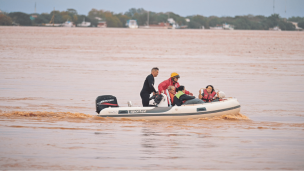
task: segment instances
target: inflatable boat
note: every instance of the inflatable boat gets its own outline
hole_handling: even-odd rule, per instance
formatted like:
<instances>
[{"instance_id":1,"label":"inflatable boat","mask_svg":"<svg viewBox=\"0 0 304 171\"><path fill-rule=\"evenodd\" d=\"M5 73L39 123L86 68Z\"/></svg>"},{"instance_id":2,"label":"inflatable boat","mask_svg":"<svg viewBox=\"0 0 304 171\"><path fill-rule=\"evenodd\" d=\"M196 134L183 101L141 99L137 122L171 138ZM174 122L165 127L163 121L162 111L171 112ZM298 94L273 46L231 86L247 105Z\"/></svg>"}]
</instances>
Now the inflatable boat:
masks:
<instances>
[{"instance_id":1,"label":"inflatable boat","mask_svg":"<svg viewBox=\"0 0 304 171\"><path fill-rule=\"evenodd\" d=\"M205 118L230 114L238 114L240 111L240 104L236 98L225 98L221 101L199 104L190 104L179 106L174 106L168 107L168 100L166 94L160 94L160 95L150 98L150 102L151 106L147 107L133 107L131 103L132 102L128 102L128 107L119 107L117 101L116 97L111 95L98 96L96 99L96 108L97 116L104 117L108 117L121 119L124 118L134 120L138 120L142 119L149 120L165 120L197 118Z\"/></svg>"}]
</instances>

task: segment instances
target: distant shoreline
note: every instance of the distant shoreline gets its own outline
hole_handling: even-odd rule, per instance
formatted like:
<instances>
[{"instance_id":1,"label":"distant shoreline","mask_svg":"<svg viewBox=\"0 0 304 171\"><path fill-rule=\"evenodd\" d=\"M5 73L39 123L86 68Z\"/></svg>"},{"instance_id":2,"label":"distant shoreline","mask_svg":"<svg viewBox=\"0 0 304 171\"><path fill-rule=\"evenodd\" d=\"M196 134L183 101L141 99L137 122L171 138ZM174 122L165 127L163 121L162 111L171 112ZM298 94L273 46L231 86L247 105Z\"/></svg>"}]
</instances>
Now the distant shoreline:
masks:
<instances>
[{"instance_id":1,"label":"distant shoreline","mask_svg":"<svg viewBox=\"0 0 304 171\"><path fill-rule=\"evenodd\" d=\"M272 14L271 16L253 15L247 15L231 17L225 16L224 17L195 15L184 17L181 16L172 12L157 12L147 11L141 8L138 9L132 8L126 12L117 14L109 11L93 9L86 15L79 15L75 9L68 9L65 11L54 10L50 13L44 13L40 14L36 13L28 14L20 12L2 13L0 11L0 25L18 25L23 26L52 25L50 24L63 25L66 27L75 27L79 26L88 27L101 27L122 28L127 27L127 21L131 20L135 20L140 27L146 27L152 25L161 29L162 26L179 29L208 29L212 28L217 29L244 30L291 30L303 30L304 26L304 17L297 17L283 18L278 14Z\"/></svg>"}]
</instances>

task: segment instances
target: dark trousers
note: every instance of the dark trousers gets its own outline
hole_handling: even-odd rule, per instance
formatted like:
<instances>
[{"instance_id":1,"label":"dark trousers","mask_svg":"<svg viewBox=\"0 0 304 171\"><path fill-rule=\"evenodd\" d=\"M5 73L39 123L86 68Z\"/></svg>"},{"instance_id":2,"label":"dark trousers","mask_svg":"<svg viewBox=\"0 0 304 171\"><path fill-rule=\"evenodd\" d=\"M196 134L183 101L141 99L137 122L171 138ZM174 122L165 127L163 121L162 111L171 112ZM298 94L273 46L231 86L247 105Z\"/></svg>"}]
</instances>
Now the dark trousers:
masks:
<instances>
[{"instance_id":1,"label":"dark trousers","mask_svg":"<svg viewBox=\"0 0 304 171\"><path fill-rule=\"evenodd\" d=\"M144 107L149 106L149 103L150 93L140 93L140 95L142 99L142 104Z\"/></svg>"}]
</instances>

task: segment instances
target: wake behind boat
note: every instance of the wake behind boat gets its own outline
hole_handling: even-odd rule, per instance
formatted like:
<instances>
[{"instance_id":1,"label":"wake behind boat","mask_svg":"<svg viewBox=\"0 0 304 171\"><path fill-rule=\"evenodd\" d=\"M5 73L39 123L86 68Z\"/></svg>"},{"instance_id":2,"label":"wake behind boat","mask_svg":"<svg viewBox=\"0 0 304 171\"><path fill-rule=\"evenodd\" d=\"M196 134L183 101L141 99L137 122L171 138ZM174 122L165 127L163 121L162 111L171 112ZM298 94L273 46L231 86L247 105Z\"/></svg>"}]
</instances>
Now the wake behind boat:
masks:
<instances>
[{"instance_id":1,"label":"wake behind boat","mask_svg":"<svg viewBox=\"0 0 304 171\"><path fill-rule=\"evenodd\" d=\"M115 96L108 95L102 96L97 97L96 102L96 111L100 117L122 118L126 118L136 120L142 119L149 120L170 120L174 119L205 118L230 114L234 115L240 113L240 104L236 98L225 98L221 101L207 103L201 104L189 104L185 105L168 107L168 102L166 94L161 94L150 100L150 105L152 102L153 106L145 107L133 107L129 102L129 107L119 107Z\"/></svg>"}]
</instances>

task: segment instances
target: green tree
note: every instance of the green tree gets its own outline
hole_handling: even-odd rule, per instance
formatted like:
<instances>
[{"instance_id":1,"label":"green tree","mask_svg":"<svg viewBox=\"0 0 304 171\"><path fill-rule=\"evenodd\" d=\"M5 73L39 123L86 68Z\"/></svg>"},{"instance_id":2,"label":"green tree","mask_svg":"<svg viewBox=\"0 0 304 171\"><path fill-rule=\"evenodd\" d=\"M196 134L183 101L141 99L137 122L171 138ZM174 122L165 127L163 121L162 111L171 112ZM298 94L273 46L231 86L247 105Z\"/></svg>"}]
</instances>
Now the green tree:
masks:
<instances>
[{"instance_id":1,"label":"green tree","mask_svg":"<svg viewBox=\"0 0 304 171\"><path fill-rule=\"evenodd\" d=\"M73 16L72 20L74 24L76 24L78 20L78 19L77 15L73 15Z\"/></svg>"},{"instance_id":2,"label":"green tree","mask_svg":"<svg viewBox=\"0 0 304 171\"><path fill-rule=\"evenodd\" d=\"M49 15L51 14L43 13L41 15L37 15L37 18L34 20L36 24L42 24L49 23L51 19L52 16Z\"/></svg>"},{"instance_id":3,"label":"green tree","mask_svg":"<svg viewBox=\"0 0 304 171\"><path fill-rule=\"evenodd\" d=\"M98 22L99 21L101 20L106 21L105 18L105 12L102 10L98 10L93 8L90 12L89 10L88 17L91 21L92 26L97 26Z\"/></svg>"},{"instance_id":4,"label":"green tree","mask_svg":"<svg viewBox=\"0 0 304 171\"><path fill-rule=\"evenodd\" d=\"M112 12L106 11L105 14L105 19L107 23L107 26L110 27L122 27L122 23L121 22L118 18L119 17L114 16Z\"/></svg>"},{"instance_id":5,"label":"green tree","mask_svg":"<svg viewBox=\"0 0 304 171\"><path fill-rule=\"evenodd\" d=\"M72 8L68 9L67 9L66 13L67 11L70 15L74 16L72 15L78 15L77 11L74 9L70 9Z\"/></svg>"},{"instance_id":6,"label":"green tree","mask_svg":"<svg viewBox=\"0 0 304 171\"><path fill-rule=\"evenodd\" d=\"M203 26L201 24L195 21L190 19L190 21L188 25L188 28L192 28L197 29L201 28Z\"/></svg>"},{"instance_id":7,"label":"green tree","mask_svg":"<svg viewBox=\"0 0 304 171\"><path fill-rule=\"evenodd\" d=\"M285 21L286 29L287 30L295 30L295 26L291 23L286 23Z\"/></svg>"},{"instance_id":8,"label":"green tree","mask_svg":"<svg viewBox=\"0 0 304 171\"><path fill-rule=\"evenodd\" d=\"M124 15L126 15L133 19L132 17L137 13L137 14L141 15L145 13L147 13L147 11L142 8L137 8L139 9L133 8L129 9L127 12L126 11Z\"/></svg>"},{"instance_id":9,"label":"green tree","mask_svg":"<svg viewBox=\"0 0 304 171\"><path fill-rule=\"evenodd\" d=\"M6 26L12 25L12 19L8 16L4 14L0 14L0 25L8 25Z\"/></svg>"},{"instance_id":10,"label":"green tree","mask_svg":"<svg viewBox=\"0 0 304 171\"><path fill-rule=\"evenodd\" d=\"M19 24L23 26L30 26L32 25L32 21L30 20L30 16L28 14L20 12L12 12L14 13L9 13L9 15L12 19L12 21Z\"/></svg>"},{"instance_id":11,"label":"green tree","mask_svg":"<svg viewBox=\"0 0 304 171\"><path fill-rule=\"evenodd\" d=\"M62 14L62 12L58 11L52 11L50 14L50 18L52 18L54 14L54 23L62 23L66 21L63 17Z\"/></svg>"},{"instance_id":12,"label":"green tree","mask_svg":"<svg viewBox=\"0 0 304 171\"><path fill-rule=\"evenodd\" d=\"M83 22L85 20L87 22L91 22L91 20L91 19L84 15L77 15L77 19L78 18L75 24L79 24ZM91 23L91 24L92 24L93 23Z\"/></svg>"},{"instance_id":13,"label":"green tree","mask_svg":"<svg viewBox=\"0 0 304 171\"><path fill-rule=\"evenodd\" d=\"M120 14L117 15L117 16L121 23L122 23L122 27L127 27L125 25L128 19L129 21L130 17L126 15Z\"/></svg>"},{"instance_id":14,"label":"green tree","mask_svg":"<svg viewBox=\"0 0 304 171\"><path fill-rule=\"evenodd\" d=\"M67 13L70 17L70 21L72 21L75 25L77 23L78 19L77 15L78 15L77 11L74 9L67 9L66 13L67 11Z\"/></svg>"},{"instance_id":15,"label":"green tree","mask_svg":"<svg viewBox=\"0 0 304 171\"><path fill-rule=\"evenodd\" d=\"M181 25L185 25L186 23L186 21L184 17L182 17L179 15L172 12L169 13L169 18L173 18L177 24Z\"/></svg>"},{"instance_id":16,"label":"green tree","mask_svg":"<svg viewBox=\"0 0 304 171\"><path fill-rule=\"evenodd\" d=\"M291 23L283 21L282 20L279 24L280 29L283 30L295 30L295 26Z\"/></svg>"},{"instance_id":17,"label":"green tree","mask_svg":"<svg viewBox=\"0 0 304 171\"><path fill-rule=\"evenodd\" d=\"M209 26L211 27L215 27L217 25L222 24L220 19L218 18L220 17L212 16L210 17L209 18Z\"/></svg>"},{"instance_id":18,"label":"green tree","mask_svg":"<svg viewBox=\"0 0 304 171\"><path fill-rule=\"evenodd\" d=\"M299 22L300 22L304 21L304 17L298 17L300 16L296 17L293 16L293 17L288 18L288 21Z\"/></svg>"},{"instance_id":19,"label":"green tree","mask_svg":"<svg viewBox=\"0 0 304 171\"><path fill-rule=\"evenodd\" d=\"M279 25L280 21L280 19L279 14L272 14L271 16L267 17L267 22L269 26L270 27L274 27Z\"/></svg>"},{"instance_id":20,"label":"green tree","mask_svg":"<svg viewBox=\"0 0 304 171\"><path fill-rule=\"evenodd\" d=\"M73 15L72 17L67 11L64 11L60 12L60 15L62 19L64 22L67 21L72 21L73 17L72 19Z\"/></svg>"},{"instance_id":21,"label":"green tree","mask_svg":"<svg viewBox=\"0 0 304 171\"><path fill-rule=\"evenodd\" d=\"M298 23L298 27L302 27L300 28L304 29L304 21L302 21Z\"/></svg>"},{"instance_id":22,"label":"green tree","mask_svg":"<svg viewBox=\"0 0 304 171\"><path fill-rule=\"evenodd\" d=\"M152 24L157 24L163 22L167 22L168 16L168 14L166 13L156 13L150 12L149 15L151 16L150 19L149 23Z\"/></svg>"},{"instance_id":23,"label":"green tree","mask_svg":"<svg viewBox=\"0 0 304 171\"><path fill-rule=\"evenodd\" d=\"M137 24L140 25L146 25L147 23L147 19L148 15L147 17L148 13L146 12L141 14L139 13L135 13L132 18L133 19L137 20Z\"/></svg>"},{"instance_id":24,"label":"green tree","mask_svg":"<svg viewBox=\"0 0 304 171\"><path fill-rule=\"evenodd\" d=\"M200 15L194 15L196 16L188 17L190 20L188 27L191 28L201 28L203 25L205 28L209 28L209 22L208 18Z\"/></svg>"}]
</instances>

